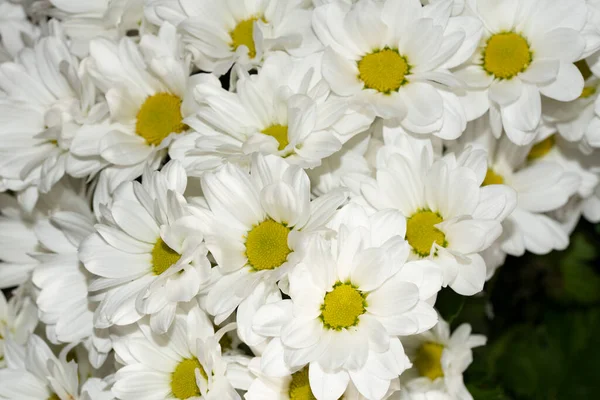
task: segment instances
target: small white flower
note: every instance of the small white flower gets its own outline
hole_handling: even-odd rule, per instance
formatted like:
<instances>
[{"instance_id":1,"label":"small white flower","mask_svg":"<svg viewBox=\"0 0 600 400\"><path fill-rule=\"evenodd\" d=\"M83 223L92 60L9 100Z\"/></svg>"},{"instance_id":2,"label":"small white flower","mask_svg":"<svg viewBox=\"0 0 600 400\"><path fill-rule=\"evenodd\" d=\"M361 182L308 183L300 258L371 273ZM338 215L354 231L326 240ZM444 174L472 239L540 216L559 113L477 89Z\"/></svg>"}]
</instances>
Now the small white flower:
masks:
<instances>
[{"instance_id":1,"label":"small white flower","mask_svg":"<svg viewBox=\"0 0 600 400\"><path fill-rule=\"evenodd\" d=\"M12 296L8 302L1 291L0 294L0 368L6 367L5 352L4 345L6 340L11 340L20 345L24 345L38 324L37 309L35 302L25 291L26 286L24 285L12 292Z\"/></svg>"}]
</instances>

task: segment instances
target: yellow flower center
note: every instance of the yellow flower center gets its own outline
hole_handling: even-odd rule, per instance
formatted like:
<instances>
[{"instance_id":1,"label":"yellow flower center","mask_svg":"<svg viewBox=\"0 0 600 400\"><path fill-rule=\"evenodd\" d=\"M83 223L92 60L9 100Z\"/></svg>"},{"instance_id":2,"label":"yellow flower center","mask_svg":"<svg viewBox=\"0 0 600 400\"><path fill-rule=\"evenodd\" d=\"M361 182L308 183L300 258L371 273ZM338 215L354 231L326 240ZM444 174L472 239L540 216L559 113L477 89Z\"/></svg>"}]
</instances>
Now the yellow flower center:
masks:
<instances>
[{"instance_id":1,"label":"yellow flower center","mask_svg":"<svg viewBox=\"0 0 600 400\"><path fill-rule=\"evenodd\" d=\"M583 60L576 61L574 65L578 68L582 75L584 79L585 80L586 80L592 76L593 74L584 58Z\"/></svg>"},{"instance_id":2,"label":"yellow flower center","mask_svg":"<svg viewBox=\"0 0 600 400\"><path fill-rule=\"evenodd\" d=\"M587 86L585 87L584 87L580 96L580 98L588 98L592 96L596 93L596 87L591 86Z\"/></svg>"},{"instance_id":3,"label":"yellow flower center","mask_svg":"<svg viewBox=\"0 0 600 400\"><path fill-rule=\"evenodd\" d=\"M172 133L180 133L187 129L187 126L182 122L183 118L181 112L181 100L178 96L168 93L159 93L147 98L141 107L137 115L136 126L136 133L145 139L148 144L153 145L158 145L168 136Z\"/></svg>"},{"instance_id":4,"label":"yellow flower center","mask_svg":"<svg viewBox=\"0 0 600 400\"><path fill-rule=\"evenodd\" d=\"M264 134L270 136L276 139L279 144L278 149L280 151L284 149L289 144L288 137L288 125L281 125L277 124L269 127L261 131Z\"/></svg>"},{"instance_id":5,"label":"yellow flower center","mask_svg":"<svg viewBox=\"0 0 600 400\"><path fill-rule=\"evenodd\" d=\"M406 76L410 71L410 67L405 57L400 55L398 51L390 48L384 48L383 50L379 50L364 56L358 63L359 77L364 83L365 88L373 89L386 94L396 91L407 82Z\"/></svg>"},{"instance_id":6,"label":"yellow flower center","mask_svg":"<svg viewBox=\"0 0 600 400\"><path fill-rule=\"evenodd\" d=\"M526 39L514 32L497 33L490 37L483 52L483 68L489 73L500 79L509 79L526 70L532 61L532 53Z\"/></svg>"},{"instance_id":7,"label":"yellow flower center","mask_svg":"<svg viewBox=\"0 0 600 400\"><path fill-rule=\"evenodd\" d=\"M271 270L281 266L287 260L287 256L293 251L288 246L287 239L291 229L271 219L267 219L254 227L249 231L246 241L246 255L249 265L257 271L264 270Z\"/></svg>"},{"instance_id":8,"label":"yellow flower center","mask_svg":"<svg viewBox=\"0 0 600 400\"><path fill-rule=\"evenodd\" d=\"M531 161L532 160L540 159L549 153L555 145L556 140L553 134L542 141L538 143L533 146L528 154L527 159Z\"/></svg>"},{"instance_id":9,"label":"yellow flower center","mask_svg":"<svg viewBox=\"0 0 600 400\"><path fill-rule=\"evenodd\" d=\"M55 393L52 393L48 399L46 400L61 400L59 396Z\"/></svg>"},{"instance_id":10,"label":"yellow flower center","mask_svg":"<svg viewBox=\"0 0 600 400\"><path fill-rule=\"evenodd\" d=\"M303 369L292 374L292 380L289 385L288 394L290 400L316 400L316 398L313 394L310 388L309 381L309 374L308 367L304 367Z\"/></svg>"},{"instance_id":11,"label":"yellow flower center","mask_svg":"<svg viewBox=\"0 0 600 400\"><path fill-rule=\"evenodd\" d=\"M366 303L365 296L356 288L352 284L348 283L337 282L334 286L332 291L326 294L321 309L321 319L326 328L334 330L339 330L357 325L359 321L358 317L366 312Z\"/></svg>"},{"instance_id":12,"label":"yellow flower center","mask_svg":"<svg viewBox=\"0 0 600 400\"><path fill-rule=\"evenodd\" d=\"M179 260L181 256L177 252L172 250L160 237L152 249L152 259L153 271L155 275L159 275L164 272Z\"/></svg>"},{"instance_id":13,"label":"yellow flower center","mask_svg":"<svg viewBox=\"0 0 600 400\"><path fill-rule=\"evenodd\" d=\"M414 363L420 375L433 380L444 376L443 370L441 364L441 359L444 347L441 344L432 342L427 342L422 344L417 353Z\"/></svg>"},{"instance_id":14,"label":"yellow flower center","mask_svg":"<svg viewBox=\"0 0 600 400\"><path fill-rule=\"evenodd\" d=\"M255 43L253 38L254 26L254 22L258 20L258 17L253 17L239 22L236 26L230 33L231 38L232 42L231 45L234 51L241 45L245 45L248 49L248 56L253 59L256 55L256 48Z\"/></svg>"},{"instance_id":15,"label":"yellow flower center","mask_svg":"<svg viewBox=\"0 0 600 400\"><path fill-rule=\"evenodd\" d=\"M436 224L443 222L443 218L437 213L427 210L423 210L416 213L407 220L406 239L413 249L413 252L422 257L426 257L430 255L431 249L434 242L445 248L447 244L444 233L435 227Z\"/></svg>"},{"instance_id":16,"label":"yellow flower center","mask_svg":"<svg viewBox=\"0 0 600 400\"><path fill-rule=\"evenodd\" d=\"M180 399L187 399L191 397L199 397L201 394L196 382L195 370L199 368L201 376L207 379L206 372L196 357L191 359L185 359L179 363L171 376L171 390L174 397Z\"/></svg>"},{"instance_id":17,"label":"yellow flower center","mask_svg":"<svg viewBox=\"0 0 600 400\"><path fill-rule=\"evenodd\" d=\"M487 169L486 175L482 184L482 186L492 185L497 184L504 184L504 177L498 174L490 168Z\"/></svg>"}]
</instances>

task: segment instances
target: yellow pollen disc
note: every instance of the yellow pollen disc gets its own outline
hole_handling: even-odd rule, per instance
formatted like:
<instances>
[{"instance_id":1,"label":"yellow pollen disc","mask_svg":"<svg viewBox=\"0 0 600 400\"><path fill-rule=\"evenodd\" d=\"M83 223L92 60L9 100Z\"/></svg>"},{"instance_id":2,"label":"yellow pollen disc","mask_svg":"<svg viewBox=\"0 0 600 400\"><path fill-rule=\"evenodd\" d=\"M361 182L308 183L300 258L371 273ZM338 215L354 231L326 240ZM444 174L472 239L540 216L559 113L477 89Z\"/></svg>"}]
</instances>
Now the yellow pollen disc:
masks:
<instances>
[{"instance_id":1,"label":"yellow pollen disc","mask_svg":"<svg viewBox=\"0 0 600 400\"><path fill-rule=\"evenodd\" d=\"M593 75L586 61L585 60L581 60L576 62L575 61L575 66L578 68L582 75L584 79L585 81Z\"/></svg>"},{"instance_id":2,"label":"yellow pollen disc","mask_svg":"<svg viewBox=\"0 0 600 400\"><path fill-rule=\"evenodd\" d=\"M201 394L196 382L195 370L199 369L201 374L206 380L207 376L205 370L196 358L185 359L179 363L171 376L171 390L174 397L180 399L187 399L191 397L199 397Z\"/></svg>"},{"instance_id":3,"label":"yellow pollen disc","mask_svg":"<svg viewBox=\"0 0 600 400\"><path fill-rule=\"evenodd\" d=\"M284 149L289 144L288 137L288 125L282 125L276 124L278 125L273 125L263 130L262 129L262 133L266 135L271 136L276 139L279 144L278 149L280 151Z\"/></svg>"},{"instance_id":4,"label":"yellow pollen disc","mask_svg":"<svg viewBox=\"0 0 600 400\"><path fill-rule=\"evenodd\" d=\"M241 45L245 45L248 49L248 56L253 59L256 55L256 50L255 43L253 37L254 26L254 22L258 20L258 18L254 17L249 19L244 20L238 23L234 29L230 33L231 38L232 42L231 45L234 51Z\"/></svg>"},{"instance_id":5,"label":"yellow pollen disc","mask_svg":"<svg viewBox=\"0 0 600 400\"><path fill-rule=\"evenodd\" d=\"M440 344L432 342L427 342L422 344L418 351L414 363L421 376L423 376L433 380L444 376L443 370L441 364L441 359L444 347Z\"/></svg>"},{"instance_id":6,"label":"yellow pollen disc","mask_svg":"<svg viewBox=\"0 0 600 400\"><path fill-rule=\"evenodd\" d=\"M153 271L155 275L160 275L179 260L181 256L177 252L172 250L160 237L152 249L152 259Z\"/></svg>"},{"instance_id":7,"label":"yellow pollen disc","mask_svg":"<svg viewBox=\"0 0 600 400\"><path fill-rule=\"evenodd\" d=\"M321 319L326 328L334 330L338 330L351 327L357 325L359 321L358 317L366 312L366 303L364 295L349 283L343 283L339 282L334 285L333 290L325 295L324 301L321 307Z\"/></svg>"},{"instance_id":8,"label":"yellow pollen disc","mask_svg":"<svg viewBox=\"0 0 600 400\"><path fill-rule=\"evenodd\" d=\"M289 385L288 394L290 400L316 400L316 398L313 394L310 388L309 381L309 374L308 367L304 367L303 369L292 374L292 380Z\"/></svg>"},{"instance_id":9,"label":"yellow pollen disc","mask_svg":"<svg viewBox=\"0 0 600 400\"><path fill-rule=\"evenodd\" d=\"M434 242L443 247L447 247L447 243L445 239L445 234L435 227L434 225L443 222L443 218L437 213L427 210L416 212L407 222L406 239L416 254L422 257L426 257L430 255L431 248Z\"/></svg>"},{"instance_id":10,"label":"yellow pollen disc","mask_svg":"<svg viewBox=\"0 0 600 400\"><path fill-rule=\"evenodd\" d=\"M585 87L584 87L580 96L580 98L588 98L592 96L596 93L596 88L592 86L587 86Z\"/></svg>"},{"instance_id":11,"label":"yellow pollen disc","mask_svg":"<svg viewBox=\"0 0 600 400\"><path fill-rule=\"evenodd\" d=\"M551 151L555 144L556 140L553 134L542 141L538 143L533 146L528 154L527 159L531 161L532 160L540 159L546 155Z\"/></svg>"},{"instance_id":12,"label":"yellow pollen disc","mask_svg":"<svg viewBox=\"0 0 600 400\"><path fill-rule=\"evenodd\" d=\"M482 184L482 186L492 185L497 184L504 184L504 177L496 173L490 168L487 169L486 175Z\"/></svg>"},{"instance_id":13,"label":"yellow pollen disc","mask_svg":"<svg viewBox=\"0 0 600 400\"><path fill-rule=\"evenodd\" d=\"M526 70L532 61L532 54L529 46L525 38L518 34L513 32L506 32L493 35L489 39L483 53L483 68L489 73L500 79L509 79Z\"/></svg>"},{"instance_id":14,"label":"yellow pollen disc","mask_svg":"<svg viewBox=\"0 0 600 400\"><path fill-rule=\"evenodd\" d=\"M59 396L56 394L54 393L53 392L47 400L61 400Z\"/></svg>"},{"instance_id":15,"label":"yellow pollen disc","mask_svg":"<svg viewBox=\"0 0 600 400\"><path fill-rule=\"evenodd\" d=\"M291 229L271 219L267 219L254 227L249 231L246 241L246 254L249 265L258 271L263 270L271 270L281 266L287 260L287 256L291 253L287 243L288 235Z\"/></svg>"},{"instance_id":16,"label":"yellow pollen disc","mask_svg":"<svg viewBox=\"0 0 600 400\"><path fill-rule=\"evenodd\" d=\"M396 91L407 82L406 77L409 73L410 69L407 59L399 54L398 51L388 48L371 53L365 56L358 62L359 78L364 82L365 88L373 89L386 94Z\"/></svg>"},{"instance_id":17,"label":"yellow pollen disc","mask_svg":"<svg viewBox=\"0 0 600 400\"><path fill-rule=\"evenodd\" d=\"M141 107L137 115L136 126L136 133L145 139L148 144L153 145L158 145L168 136L172 133L180 133L188 128L182 122L181 105L182 101L179 97L169 93L159 93L147 98Z\"/></svg>"}]
</instances>

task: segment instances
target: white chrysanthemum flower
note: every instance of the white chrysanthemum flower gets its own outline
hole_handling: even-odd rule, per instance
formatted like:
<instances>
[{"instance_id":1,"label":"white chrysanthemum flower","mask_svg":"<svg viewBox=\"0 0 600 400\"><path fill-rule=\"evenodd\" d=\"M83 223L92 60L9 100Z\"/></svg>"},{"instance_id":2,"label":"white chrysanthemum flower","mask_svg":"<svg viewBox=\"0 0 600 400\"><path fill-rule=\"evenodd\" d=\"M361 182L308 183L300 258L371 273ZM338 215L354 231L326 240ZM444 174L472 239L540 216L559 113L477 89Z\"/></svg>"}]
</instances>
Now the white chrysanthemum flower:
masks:
<instances>
[{"instance_id":1,"label":"white chrysanthemum flower","mask_svg":"<svg viewBox=\"0 0 600 400\"><path fill-rule=\"evenodd\" d=\"M502 233L501 223L514 208L516 203L515 192L506 186L498 185L488 188L480 188L486 169L484 152L466 151L459 155L450 154L441 159L434 159L432 143L428 140L417 140L398 129L384 127L383 136L385 144L378 152L376 178L362 184L362 193L369 204L378 211L390 208L400 210L406 219L401 231L411 247L411 259L429 259L440 267L444 275L444 284L463 295L472 295L482 290L486 279L486 265L480 253L489 247Z\"/></svg>"},{"instance_id":2,"label":"white chrysanthemum flower","mask_svg":"<svg viewBox=\"0 0 600 400\"><path fill-rule=\"evenodd\" d=\"M593 75L585 60L581 60L575 64L580 70L585 80L585 85L580 96L575 100L567 103L547 98L543 99L542 107L543 111L543 119L542 124L555 126L557 131L562 137L571 142L582 141L581 146L587 152L591 151L590 147L600 147L600 91L600 79Z\"/></svg>"},{"instance_id":3,"label":"white chrysanthemum flower","mask_svg":"<svg viewBox=\"0 0 600 400\"><path fill-rule=\"evenodd\" d=\"M70 152L71 143L79 130L84 129L99 133L92 128L107 114L105 105L96 103L95 90L88 77L79 67L79 62L69 51L56 21L50 21L52 35L42 38L34 47L23 50L14 61L0 64L0 89L6 94L0 98L0 177L5 178L7 189L22 190L31 185L39 186L40 192L47 192L66 172L77 177L86 177L98 171L103 165L100 160L92 157L79 157Z\"/></svg>"},{"instance_id":4,"label":"white chrysanthemum flower","mask_svg":"<svg viewBox=\"0 0 600 400\"><path fill-rule=\"evenodd\" d=\"M265 376L260 370L261 358L257 357L250 362L248 367L255 377L244 396L245 400L316 400L310 387L309 378L309 367L305 367L291 374L278 377ZM351 400L369 400L360 394L354 385L351 382L341 398ZM395 391L400 390L399 379L396 379L391 382L387 395L382 398L387 400Z\"/></svg>"},{"instance_id":5,"label":"white chrysanthemum flower","mask_svg":"<svg viewBox=\"0 0 600 400\"><path fill-rule=\"evenodd\" d=\"M25 46L34 41L39 35L39 28L33 25L28 19L22 5L12 3L6 0L0 0L0 62L12 60Z\"/></svg>"},{"instance_id":6,"label":"white chrysanthemum flower","mask_svg":"<svg viewBox=\"0 0 600 400\"><path fill-rule=\"evenodd\" d=\"M132 31L138 32L143 15L143 0L47 0L55 7L42 11L60 20L65 32L69 36L71 52L79 56L84 56L88 54L90 41L99 37L105 37L112 40L117 40Z\"/></svg>"},{"instance_id":7,"label":"white chrysanthemum flower","mask_svg":"<svg viewBox=\"0 0 600 400\"><path fill-rule=\"evenodd\" d=\"M229 377L230 367L236 358L222 355L219 341L228 328L223 328L215 334L210 320L196 303L177 313L171 327L166 334L160 336L153 333L146 321L137 322L139 329L116 339L114 345L118 361L125 366L117 370L112 391L116 398L126 400L151 399L174 399L237 400L241 399L232 384L236 380Z\"/></svg>"},{"instance_id":8,"label":"white chrysanthemum flower","mask_svg":"<svg viewBox=\"0 0 600 400\"><path fill-rule=\"evenodd\" d=\"M568 236L557 221L545 214L564 206L572 195L576 193L581 186L581 179L577 173L572 172L555 162L548 161L530 162L537 154L542 153L553 143L550 139L532 150L532 145L519 147L506 138L494 139L488 118L484 117L470 123L465 133L459 142L459 146L470 146L482 148L487 151L487 172L484 179L479 181L484 187L502 184L512 187L517 193L517 206L510 216L503 222L503 233L497 244L501 247L502 251L515 256L521 256L526 250L536 254L545 254L553 250L564 250L569 242Z\"/></svg>"},{"instance_id":9,"label":"white chrysanthemum flower","mask_svg":"<svg viewBox=\"0 0 600 400\"><path fill-rule=\"evenodd\" d=\"M426 260L405 263L411 249L401 236L403 216L396 210L387 210L378 212L369 217L363 209L356 205L348 205L337 215L332 227L336 228L337 238L330 241L315 235L307 246L304 258L289 274L289 299L264 305L258 310L253 321L253 328L258 334L273 337L262 354L261 369L265 375L279 377L291 374L307 366L311 391L318 400L337 400L352 382L360 394L371 400L381 400L387 393L392 381L410 365L398 337L420 333L434 326L437 321L436 313L426 300L435 295L441 286L442 278L439 269Z\"/></svg>"},{"instance_id":10,"label":"white chrysanthemum flower","mask_svg":"<svg viewBox=\"0 0 600 400\"><path fill-rule=\"evenodd\" d=\"M474 17L450 17L451 0L434 3L423 7L418 0L389 0L382 2L362 0L351 6L338 1L318 7L314 10L313 26L320 40L327 46L323 59L323 75L330 85L334 93L347 98L350 102L362 105L366 113L372 113L385 118L394 118L408 131L423 134L433 134L448 139L457 138L466 127L466 118L460 102L452 90L461 86L460 81L448 70L468 60L475 48L482 30L481 25Z\"/></svg>"},{"instance_id":11,"label":"white chrysanthemum flower","mask_svg":"<svg viewBox=\"0 0 600 400\"><path fill-rule=\"evenodd\" d=\"M232 313L239 304L240 309L237 314L238 332L241 339L248 344L255 345L265 340L252 332L251 322L255 310L267 301L281 300L281 295L276 283L285 277L298 260L302 249L302 235L322 230L335 211L347 199L343 191L335 191L311 201L309 178L301 168L287 164L283 159L273 156L264 156L256 154L253 158L250 174L235 165L227 164L216 172L205 174L202 179L202 188L212 214L210 231L206 236L206 244L218 265L218 271L222 275L211 288L206 301L207 311L216 317L216 323L220 323Z\"/></svg>"},{"instance_id":12,"label":"white chrysanthemum flower","mask_svg":"<svg viewBox=\"0 0 600 400\"><path fill-rule=\"evenodd\" d=\"M567 3L559 0L541 0L533 2L524 0L512 0L499 2L492 0L467 0L464 15L476 15L483 23L485 31L475 55L455 72L468 86L467 94L462 99L470 121L479 117L489 109L489 116L494 134L499 137L503 128L513 142L520 145L531 143L535 138L537 129L541 119L541 95L560 101L572 101L581 95L584 84L582 76L573 63L585 55L587 45L583 31L586 21L587 9L585 0L576 0Z\"/></svg>"},{"instance_id":13,"label":"white chrysanthemum flower","mask_svg":"<svg viewBox=\"0 0 600 400\"><path fill-rule=\"evenodd\" d=\"M84 130L77 135L71 147L73 153L83 156L99 156L110 165L102 172L107 176L108 192L112 193L120 183L132 180L141 175L146 167L157 169L167 153L167 148L175 136L187 131L188 127L183 123L183 118L193 113L193 96L189 93L193 87L193 78L189 77L190 69L189 60L183 57L182 44L173 26L166 24L161 27L158 36L144 34L138 47L129 37L116 42L105 39L94 39L90 45L90 55L86 65L97 86L105 92L110 112L110 124L104 127L104 132Z\"/></svg>"},{"instance_id":14,"label":"white chrysanthemum flower","mask_svg":"<svg viewBox=\"0 0 600 400\"><path fill-rule=\"evenodd\" d=\"M243 165L249 165L251 153L275 154L284 158L290 163L309 168L319 165L322 158L329 156L339 150L342 144L361 131L367 129L371 121L348 107L346 102L331 94L328 86L323 79L320 71L322 54L318 53L301 59L294 58L281 51L267 57L264 64L257 74L250 75L242 70L239 76L234 94L222 88L219 80L213 75L204 75L202 81L195 89L196 98L202 104L193 118L188 118L184 121L198 132L175 141L170 150L171 157L182 160L187 170L197 175L207 169L215 168L227 161Z\"/></svg>"},{"instance_id":15,"label":"white chrysanthemum flower","mask_svg":"<svg viewBox=\"0 0 600 400\"><path fill-rule=\"evenodd\" d=\"M433 329L416 336L405 338L402 341L414 367L402 374L401 379L402 390L394 395L391 399L404 400L419 400L428 399L451 400L472 400L473 398L465 386L463 379L463 374L472 361L472 348L485 345L486 337L482 335L472 335L470 324L462 324L450 334L450 328L447 322L441 319Z\"/></svg>"},{"instance_id":16,"label":"white chrysanthemum flower","mask_svg":"<svg viewBox=\"0 0 600 400\"><path fill-rule=\"evenodd\" d=\"M13 295L8 302L0 290L0 369L6 367L4 344L6 340L12 340L17 344L24 345L32 334L38 323L37 308L33 299L23 290L26 286L21 286L11 294Z\"/></svg>"},{"instance_id":17,"label":"white chrysanthemum flower","mask_svg":"<svg viewBox=\"0 0 600 400\"><path fill-rule=\"evenodd\" d=\"M149 21L159 26L165 21L177 26L182 33L182 38L187 50L191 52L198 68L204 71L211 72L218 76L225 74L235 62L246 70L261 64L265 55L272 51L284 50L294 56L304 56L319 50L321 46L311 28L311 20L312 10L306 7L303 0L280 1L276 0L248 0L244 2L236 2L205 0L193 1L149 0L145 6L145 14Z\"/></svg>"},{"instance_id":18,"label":"white chrysanthemum flower","mask_svg":"<svg viewBox=\"0 0 600 400\"><path fill-rule=\"evenodd\" d=\"M6 342L6 355L7 368L0 370L0 398L9 400L16 399L39 400L79 400L78 373L77 362L66 360L69 347L64 347L58 358L54 355L46 343L39 336L31 335L25 348L11 341Z\"/></svg>"},{"instance_id":19,"label":"white chrysanthemum flower","mask_svg":"<svg viewBox=\"0 0 600 400\"><path fill-rule=\"evenodd\" d=\"M97 233L85 240L80 246L79 255L87 270L95 276L88 290L102 294L102 300L95 312L94 325L98 328L131 324L148 314L152 328L157 332L166 332L174 319L177 303L191 301L207 283L210 275L210 265L200 232L186 210L186 201L182 195L186 188L187 178L181 165L176 162L170 162L160 171L146 171L141 182L126 182L116 190L113 203L103 211L104 221L96 227Z\"/></svg>"}]
</instances>

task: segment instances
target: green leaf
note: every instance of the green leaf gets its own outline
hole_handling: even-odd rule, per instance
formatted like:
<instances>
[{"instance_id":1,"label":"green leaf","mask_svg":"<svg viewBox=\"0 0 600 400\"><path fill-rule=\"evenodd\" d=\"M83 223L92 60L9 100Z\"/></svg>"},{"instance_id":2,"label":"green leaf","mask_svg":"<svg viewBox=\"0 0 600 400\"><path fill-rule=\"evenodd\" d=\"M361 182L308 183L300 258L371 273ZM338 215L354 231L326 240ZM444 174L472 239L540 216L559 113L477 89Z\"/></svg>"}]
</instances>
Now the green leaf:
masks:
<instances>
[{"instance_id":1,"label":"green leaf","mask_svg":"<svg viewBox=\"0 0 600 400\"><path fill-rule=\"evenodd\" d=\"M467 385L467 388L475 400L508 400L511 398L506 395L502 389L498 387L494 388L482 388L472 385Z\"/></svg>"},{"instance_id":2,"label":"green leaf","mask_svg":"<svg viewBox=\"0 0 600 400\"><path fill-rule=\"evenodd\" d=\"M435 304L438 311L443 318L450 324L459 315L462 310L465 303L465 297L458 294L449 288L444 288L439 293Z\"/></svg>"}]
</instances>

